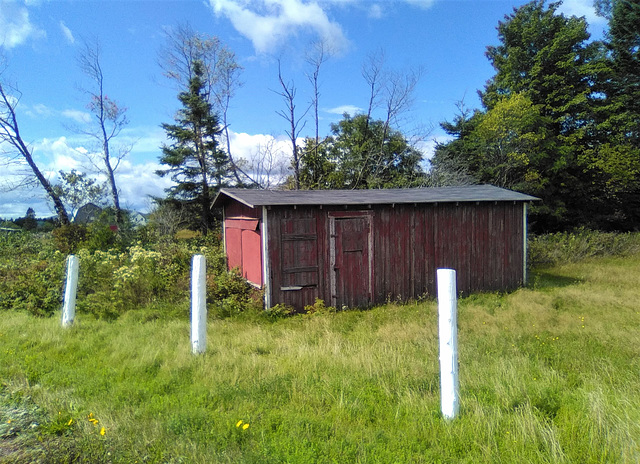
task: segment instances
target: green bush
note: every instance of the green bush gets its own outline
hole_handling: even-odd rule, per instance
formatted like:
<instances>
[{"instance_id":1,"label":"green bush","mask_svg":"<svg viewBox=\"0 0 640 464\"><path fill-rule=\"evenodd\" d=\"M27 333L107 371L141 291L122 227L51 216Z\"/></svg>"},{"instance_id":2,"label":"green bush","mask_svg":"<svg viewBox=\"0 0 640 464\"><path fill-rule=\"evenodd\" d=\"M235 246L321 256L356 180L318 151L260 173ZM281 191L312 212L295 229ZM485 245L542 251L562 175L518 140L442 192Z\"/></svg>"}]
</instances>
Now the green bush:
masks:
<instances>
[{"instance_id":1,"label":"green bush","mask_svg":"<svg viewBox=\"0 0 640 464\"><path fill-rule=\"evenodd\" d=\"M85 226L76 224L69 224L60 227L52 231L54 242L58 250L66 254L71 254L77 252L77 251L85 241L87 236L87 229Z\"/></svg>"},{"instance_id":2,"label":"green bush","mask_svg":"<svg viewBox=\"0 0 640 464\"><path fill-rule=\"evenodd\" d=\"M562 232L530 237L527 250L529 267L534 267L542 265L551 265L566 262L578 262L587 258L602 256L627 256L640 252L640 233L620 233L595 231L581 228L571 232Z\"/></svg>"},{"instance_id":3,"label":"green bush","mask_svg":"<svg viewBox=\"0 0 640 464\"><path fill-rule=\"evenodd\" d=\"M100 319L115 319L127 311L154 308L152 312L159 317L161 309L168 314L181 315L185 312L166 309L172 306L183 308L190 295L190 271L193 254L203 254L207 259L207 287L211 312L214 317L226 317L262 307L261 294L236 273L227 271L225 257L219 239L215 236L163 242L139 241L125 247L122 241L105 250L101 249L110 239L92 226L89 230L76 226L57 229L55 234L16 234L0 236L0 309L25 310L37 315L50 315L60 310L64 283L66 254L59 250L73 250L80 260L80 271L77 304L78 312L91 314ZM117 235L109 230L110 237Z\"/></svg>"},{"instance_id":4,"label":"green bush","mask_svg":"<svg viewBox=\"0 0 640 464\"><path fill-rule=\"evenodd\" d=\"M60 309L62 301L62 285L65 269L65 255L56 250L49 236L45 235L41 236L28 233L14 234L8 235L0 235L0 251L2 258L0 262L0 309L4 310L8 309L23 310L39 316L46 316L52 314Z\"/></svg>"}]
</instances>

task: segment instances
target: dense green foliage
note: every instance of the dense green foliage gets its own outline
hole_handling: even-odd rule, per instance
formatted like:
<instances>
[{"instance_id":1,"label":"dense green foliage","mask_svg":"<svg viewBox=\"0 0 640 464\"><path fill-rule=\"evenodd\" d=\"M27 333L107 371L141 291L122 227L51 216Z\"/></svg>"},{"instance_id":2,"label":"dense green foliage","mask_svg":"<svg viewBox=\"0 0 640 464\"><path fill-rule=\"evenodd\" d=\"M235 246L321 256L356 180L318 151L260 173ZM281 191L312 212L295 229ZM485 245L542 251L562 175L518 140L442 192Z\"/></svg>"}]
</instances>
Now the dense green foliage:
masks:
<instances>
[{"instance_id":1,"label":"dense green foliage","mask_svg":"<svg viewBox=\"0 0 640 464\"><path fill-rule=\"evenodd\" d=\"M301 189L369 189L419 186L424 182L425 176L421 166L422 154L410 144L402 133L392 128L384 121L371 119L362 113L352 117L346 114L339 123L331 125L332 135L320 141L316 148L315 140L307 139L301 159L300 178Z\"/></svg>"},{"instance_id":2,"label":"dense green foliage","mask_svg":"<svg viewBox=\"0 0 640 464\"><path fill-rule=\"evenodd\" d=\"M432 302L329 314L323 312L271 321L253 318L236 318L210 321L207 353L196 357L190 353L188 321L149 318L145 312L131 311L113 323L81 315L73 328L63 330L56 318L35 318L25 313L6 312L0 320L0 461L18 464L30 462L199 463L461 462L466 463L637 463L640 458L639 350L640 316L638 310L640 263L637 254L630 258L601 258L546 268L532 273L532 287L507 294L480 294L459 300L460 416L448 423L440 415L436 303Z\"/></svg>"},{"instance_id":3,"label":"dense green foliage","mask_svg":"<svg viewBox=\"0 0 640 464\"><path fill-rule=\"evenodd\" d=\"M214 112L206 92L203 63L197 60L193 64L193 76L189 82L189 90L180 93L178 97L183 106L177 115L175 124L162 124L172 144L163 146L160 162L169 167L156 172L162 176L169 175L176 184L168 190L169 200L178 202L180 207L187 208L187 216L192 218L190 226L206 234L215 226L214 215L211 208L214 192L223 186L230 172L231 167L228 156L220 147L216 138L221 134L217 116Z\"/></svg>"},{"instance_id":4,"label":"dense green foliage","mask_svg":"<svg viewBox=\"0 0 640 464\"><path fill-rule=\"evenodd\" d=\"M143 230L134 236L117 235L106 226L94 225L87 230L81 226L71 225L54 230L54 234L37 235L25 233L0 234L0 310L22 310L40 316L51 316L61 309L67 253L72 252L78 256L81 268L78 292L77 309L80 314L89 314L102 319L114 319L131 310L143 311L151 317L184 316L188 314L191 258L195 254L203 254L207 259L208 282L207 286L212 314L222 317L261 307L261 296L236 273L227 271L225 258L219 241L212 236L187 240L150 240L148 232Z\"/></svg>"},{"instance_id":5,"label":"dense green foliage","mask_svg":"<svg viewBox=\"0 0 640 464\"><path fill-rule=\"evenodd\" d=\"M487 47L487 56L496 72L481 94L483 109L472 112L465 110L451 123L441 125L455 139L438 147L432 163L437 169L454 167L462 170L476 182L493 184L522 191L540 197L543 202L531 208L531 223L536 231L566 230L580 225L604 229L634 230L640 218L640 154L637 134L639 111L636 95L639 83L638 60L640 1L613 2L609 33L605 42L590 41L585 18L565 17L557 11L559 4L536 0L522 6L498 25L499 45Z\"/></svg>"},{"instance_id":6,"label":"dense green foliage","mask_svg":"<svg viewBox=\"0 0 640 464\"><path fill-rule=\"evenodd\" d=\"M546 265L559 265L563 263L576 263L593 257L629 256L638 255L640 251L640 234L634 233L601 232L584 229L580 229L572 232L560 232L529 237L527 248L527 261L528 267L533 268Z\"/></svg>"}]
</instances>

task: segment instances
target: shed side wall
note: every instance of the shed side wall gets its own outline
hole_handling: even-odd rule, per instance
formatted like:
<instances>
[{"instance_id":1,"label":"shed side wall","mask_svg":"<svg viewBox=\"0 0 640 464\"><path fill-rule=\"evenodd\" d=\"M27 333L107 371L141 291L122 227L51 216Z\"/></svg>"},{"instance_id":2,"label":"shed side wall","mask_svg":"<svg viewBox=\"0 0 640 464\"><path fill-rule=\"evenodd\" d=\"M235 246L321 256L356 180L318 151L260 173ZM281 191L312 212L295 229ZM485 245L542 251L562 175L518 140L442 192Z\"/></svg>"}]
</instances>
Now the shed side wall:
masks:
<instances>
[{"instance_id":1,"label":"shed side wall","mask_svg":"<svg viewBox=\"0 0 640 464\"><path fill-rule=\"evenodd\" d=\"M459 203L377 206L371 207L373 242L373 305L388 301L415 299L436 294L436 268L452 268L457 270L458 290L463 293L514 289L523 284L524 264L523 203L503 202ZM320 207L272 207L268 212L269 224L270 276L272 287L272 304L282 303L301 309L319 298L330 304L331 298L329 259L330 249L328 212L333 211L345 211L345 208Z\"/></svg>"}]
</instances>

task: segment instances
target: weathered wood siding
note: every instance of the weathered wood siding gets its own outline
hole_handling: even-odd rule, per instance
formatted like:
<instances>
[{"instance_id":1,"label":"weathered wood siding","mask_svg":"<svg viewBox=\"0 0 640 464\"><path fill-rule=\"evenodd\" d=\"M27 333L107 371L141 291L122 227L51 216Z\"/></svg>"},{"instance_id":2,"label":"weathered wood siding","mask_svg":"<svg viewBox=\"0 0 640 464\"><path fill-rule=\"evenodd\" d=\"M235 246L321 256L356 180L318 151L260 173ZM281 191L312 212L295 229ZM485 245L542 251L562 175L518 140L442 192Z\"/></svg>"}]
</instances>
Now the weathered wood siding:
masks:
<instances>
[{"instance_id":1,"label":"weathered wood siding","mask_svg":"<svg viewBox=\"0 0 640 464\"><path fill-rule=\"evenodd\" d=\"M268 210L268 242L272 304L283 303L301 309L319 298L330 304L338 306L360 304L366 281L362 275L370 273L370 304L382 303L388 300L406 300L427 295L434 296L436 291L435 273L437 268L452 268L457 270L458 290L463 293L513 289L522 284L524 270L523 202L481 202L378 206L350 211L344 208L294 207L274 206ZM370 218L368 226L365 220L334 224L341 219L360 216ZM360 296L346 295L350 290L358 292ZM364 265L371 257L370 270ZM345 238L340 238L343 233L353 234ZM359 244L353 240L372 241Z\"/></svg>"}]
</instances>

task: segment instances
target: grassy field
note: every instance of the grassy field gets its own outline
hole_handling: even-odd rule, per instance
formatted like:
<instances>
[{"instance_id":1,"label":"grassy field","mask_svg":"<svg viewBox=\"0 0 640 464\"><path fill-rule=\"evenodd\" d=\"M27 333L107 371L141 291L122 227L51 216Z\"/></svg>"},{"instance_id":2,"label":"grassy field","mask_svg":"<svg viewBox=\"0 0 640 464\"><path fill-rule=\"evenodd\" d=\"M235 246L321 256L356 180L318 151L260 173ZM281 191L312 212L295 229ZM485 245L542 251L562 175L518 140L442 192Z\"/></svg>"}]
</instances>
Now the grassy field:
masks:
<instances>
[{"instance_id":1,"label":"grassy field","mask_svg":"<svg viewBox=\"0 0 640 464\"><path fill-rule=\"evenodd\" d=\"M80 315L74 328L61 330L58 318L40 318L5 310L0 319L0 462L185 463L434 463L640 463L640 256L622 258L599 258L541 269L531 275L530 287L510 294L480 294L459 300L460 416L447 423L440 413L436 302L378 307L372 310L298 316L274 321L251 316L209 321L207 354L195 358L190 354L188 321L157 318L146 312L130 312L111 323Z\"/></svg>"}]
</instances>

